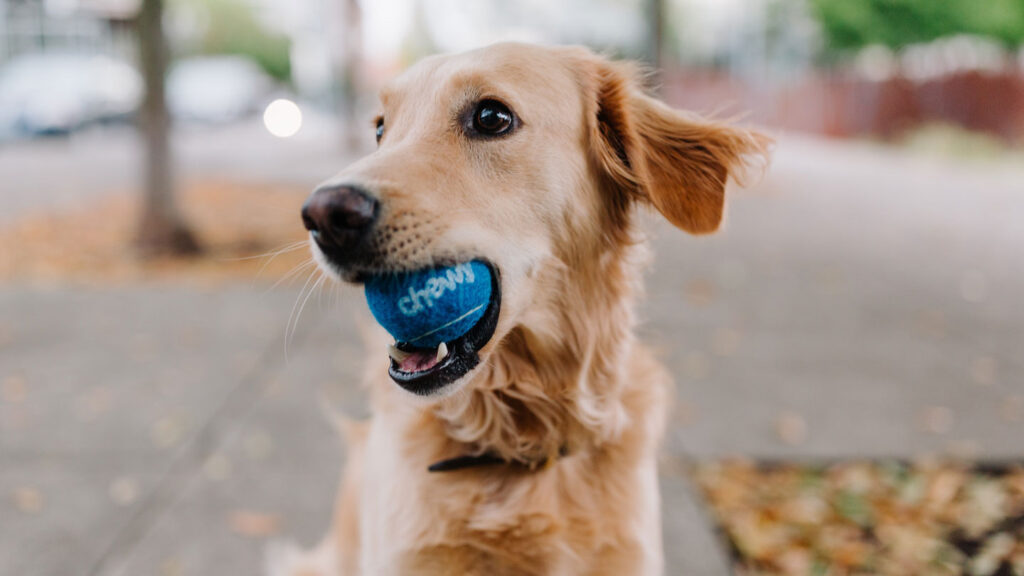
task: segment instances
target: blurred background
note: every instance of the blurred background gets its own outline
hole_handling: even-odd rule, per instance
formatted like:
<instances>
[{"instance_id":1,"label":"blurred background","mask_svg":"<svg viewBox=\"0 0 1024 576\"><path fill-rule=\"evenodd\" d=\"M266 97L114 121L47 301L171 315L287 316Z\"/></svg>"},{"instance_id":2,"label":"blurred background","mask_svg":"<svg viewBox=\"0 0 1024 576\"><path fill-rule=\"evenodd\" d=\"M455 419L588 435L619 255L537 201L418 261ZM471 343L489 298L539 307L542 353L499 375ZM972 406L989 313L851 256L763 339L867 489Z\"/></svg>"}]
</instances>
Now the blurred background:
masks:
<instances>
[{"instance_id":1,"label":"blurred background","mask_svg":"<svg viewBox=\"0 0 1024 576\"><path fill-rule=\"evenodd\" d=\"M373 146L371 118L378 87L425 54L466 50L500 40L587 45L615 57L641 60L655 70L652 89L672 105L753 125L777 137L774 165L750 190L734 190L724 230L708 238L688 237L652 216L644 220L655 248L641 330L676 376L678 394L661 467L668 574L1024 574L1024 106L1024 0L571 0L564 1L346 0L0 0L0 575L260 573L268 546L285 539L312 546L325 531L344 452L323 412L366 415L359 377L367 360L355 326L369 320L359 291L325 282L310 262L298 213L307 192Z\"/></svg>"}]
</instances>

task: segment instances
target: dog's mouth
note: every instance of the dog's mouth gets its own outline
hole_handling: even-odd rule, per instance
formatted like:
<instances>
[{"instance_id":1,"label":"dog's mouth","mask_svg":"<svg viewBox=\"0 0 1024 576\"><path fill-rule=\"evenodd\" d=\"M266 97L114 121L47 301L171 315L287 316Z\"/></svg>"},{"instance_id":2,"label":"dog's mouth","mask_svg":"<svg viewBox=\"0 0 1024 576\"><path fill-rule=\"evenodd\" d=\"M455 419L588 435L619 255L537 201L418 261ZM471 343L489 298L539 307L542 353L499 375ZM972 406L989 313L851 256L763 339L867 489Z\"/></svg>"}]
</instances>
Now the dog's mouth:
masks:
<instances>
[{"instance_id":1,"label":"dog's mouth","mask_svg":"<svg viewBox=\"0 0 1024 576\"><path fill-rule=\"evenodd\" d=\"M480 351L491 340L497 325L501 303L500 279L498 271L493 265L487 264L491 271L491 295L483 316L463 335L450 341L442 342L432 349L405 342L395 342L387 348L390 359L389 374L393 381L409 392L424 396L432 395L464 377L480 363Z\"/></svg>"}]
</instances>

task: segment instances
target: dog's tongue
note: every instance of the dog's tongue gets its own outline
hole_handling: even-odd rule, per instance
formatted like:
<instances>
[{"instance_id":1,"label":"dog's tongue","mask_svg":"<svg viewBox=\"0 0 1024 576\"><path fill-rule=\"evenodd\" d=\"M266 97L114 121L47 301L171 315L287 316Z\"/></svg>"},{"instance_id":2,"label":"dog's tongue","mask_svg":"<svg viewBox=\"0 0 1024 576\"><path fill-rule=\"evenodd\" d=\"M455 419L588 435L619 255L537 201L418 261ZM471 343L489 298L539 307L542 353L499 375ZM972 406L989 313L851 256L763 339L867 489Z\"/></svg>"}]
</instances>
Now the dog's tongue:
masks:
<instances>
[{"instance_id":1,"label":"dog's tongue","mask_svg":"<svg viewBox=\"0 0 1024 576\"><path fill-rule=\"evenodd\" d=\"M412 351L409 355L398 362L398 366L401 371L410 373L428 370L439 363L436 352L432 351Z\"/></svg>"},{"instance_id":2,"label":"dog's tongue","mask_svg":"<svg viewBox=\"0 0 1024 576\"><path fill-rule=\"evenodd\" d=\"M393 344L388 347L388 353L400 371L409 373L422 372L433 368L445 360L449 353L448 345L442 342L435 350L419 348L408 350L401 350L397 344Z\"/></svg>"}]
</instances>

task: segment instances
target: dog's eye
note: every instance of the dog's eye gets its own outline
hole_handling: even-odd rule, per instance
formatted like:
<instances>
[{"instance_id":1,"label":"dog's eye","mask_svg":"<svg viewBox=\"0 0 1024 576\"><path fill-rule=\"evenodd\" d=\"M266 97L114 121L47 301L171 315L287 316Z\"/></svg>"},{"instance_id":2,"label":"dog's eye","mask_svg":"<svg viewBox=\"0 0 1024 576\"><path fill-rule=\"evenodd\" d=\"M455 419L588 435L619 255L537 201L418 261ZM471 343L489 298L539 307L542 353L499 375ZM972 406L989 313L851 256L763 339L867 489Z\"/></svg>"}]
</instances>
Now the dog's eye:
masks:
<instances>
[{"instance_id":1,"label":"dog's eye","mask_svg":"<svg viewBox=\"0 0 1024 576\"><path fill-rule=\"evenodd\" d=\"M384 121L382 117L376 120L376 141L379 145L384 133Z\"/></svg>"},{"instance_id":2,"label":"dog's eye","mask_svg":"<svg viewBox=\"0 0 1024 576\"><path fill-rule=\"evenodd\" d=\"M472 127L475 132L487 136L499 136L509 133L514 125L514 116L510 109L500 102L493 100L485 100L479 103L473 115Z\"/></svg>"}]
</instances>

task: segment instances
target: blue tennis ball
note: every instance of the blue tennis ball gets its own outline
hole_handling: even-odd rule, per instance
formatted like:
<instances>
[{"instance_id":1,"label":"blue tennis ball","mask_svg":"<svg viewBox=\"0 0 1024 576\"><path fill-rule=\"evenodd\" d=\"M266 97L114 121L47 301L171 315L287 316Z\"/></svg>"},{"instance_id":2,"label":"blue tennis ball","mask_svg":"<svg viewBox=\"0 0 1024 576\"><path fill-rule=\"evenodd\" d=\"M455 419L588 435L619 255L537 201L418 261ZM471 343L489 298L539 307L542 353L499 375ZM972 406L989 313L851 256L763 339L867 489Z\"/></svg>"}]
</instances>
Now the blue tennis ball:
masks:
<instances>
[{"instance_id":1,"label":"blue tennis ball","mask_svg":"<svg viewBox=\"0 0 1024 576\"><path fill-rule=\"evenodd\" d=\"M449 342L463 336L484 316L491 298L492 282L490 268L478 260L447 267L429 268L411 272L380 274L365 281L365 294L371 312L375 318L397 341L424 348L435 348L442 342Z\"/></svg>"}]
</instances>

